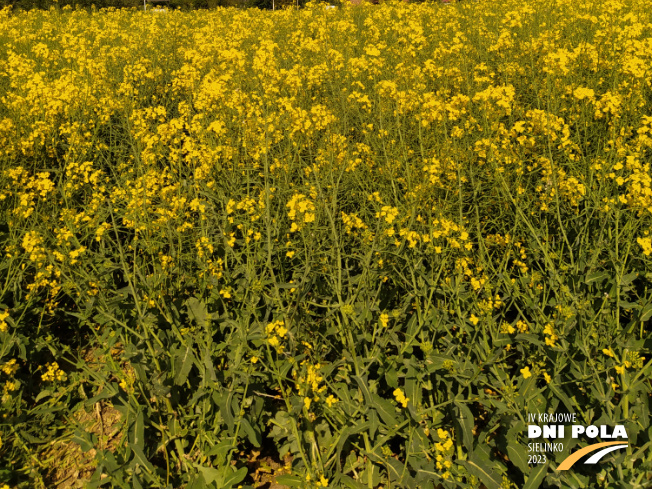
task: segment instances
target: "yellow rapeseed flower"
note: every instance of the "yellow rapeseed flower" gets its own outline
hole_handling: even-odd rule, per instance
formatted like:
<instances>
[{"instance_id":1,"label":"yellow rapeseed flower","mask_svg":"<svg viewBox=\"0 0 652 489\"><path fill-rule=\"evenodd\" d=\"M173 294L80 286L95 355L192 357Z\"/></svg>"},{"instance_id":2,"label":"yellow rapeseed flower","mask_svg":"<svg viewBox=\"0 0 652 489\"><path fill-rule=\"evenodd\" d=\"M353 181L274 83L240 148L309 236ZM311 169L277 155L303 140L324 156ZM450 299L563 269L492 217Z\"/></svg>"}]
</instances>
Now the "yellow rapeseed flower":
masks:
<instances>
[{"instance_id":1,"label":"yellow rapeseed flower","mask_svg":"<svg viewBox=\"0 0 652 489\"><path fill-rule=\"evenodd\" d=\"M408 404L409 398L406 397L403 391L399 388L398 388L393 391L393 394L398 402L403 406L401 407L406 408Z\"/></svg>"},{"instance_id":2,"label":"yellow rapeseed flower","mask_svg":"<svg viewBox=\"0 0 652 489\"><path fill-rule=\"evenodd\" d=\"M338 399L331 394L331 395L328 396L325 401L328 406L331 407L336 403L339 402L339 399Z\"/></svg>"},{"instance_id":3,"label":"yellow rapeseed flower","mask_svg":"<svg viewBox=\"0 0 652 489\"><path fill-rule=\"evenodd\" d=\"M388 326L389 320L389 315L386 313L382 313L380 316L380 321L381 325L385 328Z\"/></svg>"},{"instance_id":4,"label":"yellow rapeseed flower","mask_svg":"<svg viewBox=\"0 0 652 489\"><path fill-rule=\"evenodd\" d=\"M637 238L637 242L643 249L643 253L645 256L649 256L652 252L652 240L651 236L646 238Z\"/></svg>"}]
</instances>

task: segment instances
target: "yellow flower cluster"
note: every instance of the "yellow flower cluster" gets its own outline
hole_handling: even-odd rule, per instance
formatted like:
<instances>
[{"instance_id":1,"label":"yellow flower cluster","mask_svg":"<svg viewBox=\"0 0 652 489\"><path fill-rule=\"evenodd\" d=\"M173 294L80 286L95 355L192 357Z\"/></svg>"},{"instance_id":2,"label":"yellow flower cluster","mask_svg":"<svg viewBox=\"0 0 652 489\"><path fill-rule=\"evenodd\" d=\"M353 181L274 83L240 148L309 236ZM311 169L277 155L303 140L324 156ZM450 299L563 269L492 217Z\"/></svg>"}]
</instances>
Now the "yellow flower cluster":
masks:
<instances>
[{"instance_id":1,"label":"yellow flower cluster","mask_svg":"<svg viewBox=\"0 0 652 489\"><path fill-rule=\"evenodd\" d=\"M435 452L436 466L438 470L443 471L442 478L445 480L451 479L452 475L449 470L452 466L452 458L454 450L454 444L451 436L447 431L440 428L437 433L439 440L435 445Z\"/></svg>"},{"instance_id":2,"label":"yellow flower cluster","mask_svg":"<svg viewBox=\"0 0 652 489\"><path fill-rule=\"evenodd\" d=\"M320 400L320 395L328 388L325 384L321 385L324 381L324 377L320 374L321 364L318 363L313 365L309 364L307 360L303 360L300 365L307 366L303 375L299 375L296 370L293 370L292 375L295 380L296 388L300 396L304 396L304 406L309 409L312 401L316 402ZM330 407L338 401L334 396L330 395L326 401Z\"/></svg>"},{"instance_id":3,"label":"yellow flower cluster","mask_svg":"<svg viewBox=\"0 0 652 489\"><path fill-rule=\"evenodd\" d=\"M65 381L67 377L66 373L60 369L57 362L54 362L47 364L46 372L41 375L42 381L48 381L52 382L56 380L57 381Z\"/></svg>"},{"instance_id":4,"label":"yellow flower cluster","mask_svg":"<svg viewBox=\"0 0 652 489\"><path fill-rule=\"evenodd\" d=\"M347 234L356 234L356 230L363 230L367 229L367 225L355 214L346 214L345 212L341 212L342 222L343 220Z\"/></svg>"},{"instance_id":5,"label":"yellow flower cluster","mask_svg":"<svg viewBox=\"0 0 652 489\"><path fill-rule=\"evenodd\" d=\"M3 372L7 375L12 376L15 374L18 369L18 367L17 363L15 359L11 359L4 363L4 364L1 368Z\"/></svg>"},{"instance_id":6,"label":"yellow flower cluster","mask_svg":"<svg viewBox=\"0 0 652 489\"><path fill-rule=\"evenodd\" d=\"M8 327L6 320L10 316L8 311L6 310L2 312L0 312L0 332L4 332L3 333L7 331Z\"/></svg>"},{"instance_id":7,"label":"yellow flower cluster","mask_svg":"<svg viewBox=\"0 0 652 489\"><path fill-rule=\"evenodd\" d=\"M609 357L613 358L621 365L615 365L615 369L616 373L621 375L625 373L626 369L632 368L641 369L644 364L644 360L637 351L625 351L622 356L619 360L611 347L607 349L603 349L602 353Z\"/></svg>"},{"instance_id":8,"label":"yellow flower cluster","mask_svg":"<svg viewBox=\"0 0 652 489\"><path fill-rule=\"evenodd\" d=\"M376 218L383 218L388 224L392 224L398 215L399 211L396 207L388 206L383 206L380 211L376 213Z\"/></svg>"},{"instance_id":9,"label":"yellow flower cluster","mask_svg":"<svg viewBox=\"0 0 652 489\"><path fill-rule=\"evenodd\" d=\"M17 167L6 171L5 175L13 180L16 189L21 189L14 192L19 202L17 206L14 207L13 212L16 216L26 219L30 217L34 211L38 200L47 198L55 189L55 185L50 179L50 174L47 172L40 172L31 177L28 172L21 167ZM2 197L6 198L5 193Z\"/></svg>"},{"instance_id":10,"label":"yellow flower cluster","mask_svg":"<svg viewBox=\"0 0 652 489\"><path fill-rule=\"evenodd\" d=\"M214 248L210 241L207 237L201 237L195 244L197 250L197 254L200 258L204 258L206 256L210 256L214 252Z\"/></svg>"},{"instance_id":11,"label":"yellow flower cluster","mask_svg":"<svg viewBox=\"0 0 652 489\"><path fill-rule=\"evenodd\" d=\"M264 192L261 191L257 200L249 196L244 197L242 200L236 202L233 198L229 200L226 205L226 209L227 215L231 215L236 211L242 211L249 219L252 223L259 220L262 212L265 208L265 197ZM234 218L229 216L229 222L234 223ZM275 188L271 188L269 192L273 195Z\"/></svg>"},{"instance_id":12,"label":"yellow flower cluster","mask_svg":"<svg viewBox=\"0 0 652 489\"><path fill-rule=\"evenodd\" d=\"M13 377L18 369L18 365L16 359L10 359L3 364L0 368L9 378L5 382L3 388L3 394L2 401L5 402L11 397L11 393L18 389L19 384Z\"/></svg>"},{"instance_id":13,"label":"yellow flower cluster","mask_svg":"<svg viewBox=\"0 0 652 489\"><path fill-rule=\"evenodd\" d=\"M315 481L315 486L318 487L328 487L329 481L324 475L321 475L318 480ZM309 473L307 476L306 474L306 482L309 483L313 480Z\"/></svg>"},{"instance_id":14,"label":"yellow flower cluster","mask_svg":"<svg viewBox=\"0 0 652 489\"><path fill-rule=\"evenodd\" d=\"M512 325L506 322L502 322L500 329L500 332L504 334L513 334L516 332L516 328Z\"/></svg>"},{"instance_id":15,"label":"yellow flower cluster","mask_svg":"<svg viewBox=\"0 0 652 489\"><path fill-rule=\"evenodd\" d=\"M641 246L643 254L648 257L652 252L652 237L640 238L641 237L637 238L637 243Z\"/></svg>"},{"instance_id":16,"label":"yellow flower cluster","mask_svg":"<svg viewBox=\"0 0 652 489\"><path fill-rule=\"evenodd\" d=\"M595 91L592 89L584 87L578 87L573 91L573 95L576 99L581 100L587 99L592 100L593 100L595 95Z\"/></svg>"},{"instance_id":17,"label":"yellow flower cluster","mask_svg":"<svg viewBox=\"0 0 652 489\"><path fill-rule=\"evenodd\" d=\"M266 328L267 342L273 347L280 353L284 350L284 346L280 342L285 338L288 332L284 320L278 320L271 323L267 324Z\"/></svg>"},{"instance_id":18,"label":"yellow flower cluster","mask_svg":"<svg viewBox=\"0 0 652 489\"><path fill-rule=\"evenodd\" d=\"M511 84L506 86L490 86L484 90L476 93L473 98L473 102L479 102L485 104L493 104L499 109L492 112L497 116L510 115L512 111L512 105L515 94L515 89Z\"/></svg>"},{"instance_id":19,"label":"yellow flower cluster","mask_svg":"<svg viewBox=\"0 0 652 489\"><path fill-rule=\"evenodd\" d=\"M288 207L288 216L291 221L291 225L290 232L295 232L301 230L305 224L315 222L315 204L307 197L304 194L298 193L293 195L289 202L285 205Z\"/></svg>"},{"instance_id":20,"label":"yellow flower cluster","mask_svg":"<svg viewBox=\"0 0 652 489\"><path fill-rule=\"evenodd\" d=\"M328 406L331 407L339 401L335 396L331 394L331 395L328 396L325 401Z\"/></svg>"},{"instance_id":21,"label":"yellow flower cluster","mask_svg":"<svg viewBox=\"0 0 652 489\"><path fill-rule=\"evenodd\" d=\"M556 341L560 338L555 332L554 327L552 323L547 323L543 330L545 336L546 334L545 341L546 345L553 347L557 346Z\"/></svg>"},{"instance_id":22,"label":"yellow flower cluster","mask_svg":"<svg viewBox=\"0 0 652 489\"><path fill-rule=\"evenodd\" d=\"M402 389L398 388L393 391L393 394L397 402L401 404L403 408L407 408L409 400L410 399L405 396L405 394Z\"/></svg>"},{"instance_id":23,"label":"yellow flower cluster","mask_svg":"<svg viewBox=\"0 0 652 489\"><path fill-rule=\"evenodd\" d=\"M379 320L381 325L383 328L387 328L389 323L389 315L386 313L382 313L380 316Z\"/></svg>"},{"instance_id":24,"label":"yellow flower cluster","mask_svg":"<svg viewBox=\"0 0 652 489\"><path fill-rule=\"evenodd\" d=\"M122 389L129 393L134 393L135 390L134 385L136 378L136 373L132 366L128 365L122 369L120 378L119 385Z\"/></svg>"},{"instance_id":25,"label":"yellow flower cluster","mask_svg":"<svg viewBox=\"0 0 652 489\"><path fill-rule=\"evenodd\" d=\"M519 333L527 333L529 330L529 326L525 321L521 320L518 320L516 324L516 328L518 329Z\"/></svg>"}]
</instances>

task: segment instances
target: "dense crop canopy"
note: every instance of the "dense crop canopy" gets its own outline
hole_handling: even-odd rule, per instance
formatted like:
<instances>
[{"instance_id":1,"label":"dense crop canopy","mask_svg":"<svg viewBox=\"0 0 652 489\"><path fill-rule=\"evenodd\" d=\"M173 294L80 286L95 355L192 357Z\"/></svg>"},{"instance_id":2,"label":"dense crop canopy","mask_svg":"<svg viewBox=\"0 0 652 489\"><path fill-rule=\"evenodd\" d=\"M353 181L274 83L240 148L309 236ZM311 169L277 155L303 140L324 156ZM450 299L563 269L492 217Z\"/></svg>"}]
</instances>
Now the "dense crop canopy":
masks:
<instances>
[{"instance_id":1,"label":"dense crop canopy","mask_svg":"<svg viewBox=\"0 0 652 489\"><path fill-rule=\"evenodd\" d=\"M436 4L389 3L328 8L314 3L298 11L225 10L157 13L124 10L0 13L0 381L4 387L0 413L0 484L50 487L70 474L119 487L233 487L265 481L270 470L278 482L296 487L514 488L571 487L645 487L652 475L650 404L652 288L652 1L505 0ZM528 465L526 412L576 412L583 422L626 426L630 447L596 464L558 473L553 469L584 441L568 440L562 453L548 453L545 465Z\"/></svg>"}]
</instances>

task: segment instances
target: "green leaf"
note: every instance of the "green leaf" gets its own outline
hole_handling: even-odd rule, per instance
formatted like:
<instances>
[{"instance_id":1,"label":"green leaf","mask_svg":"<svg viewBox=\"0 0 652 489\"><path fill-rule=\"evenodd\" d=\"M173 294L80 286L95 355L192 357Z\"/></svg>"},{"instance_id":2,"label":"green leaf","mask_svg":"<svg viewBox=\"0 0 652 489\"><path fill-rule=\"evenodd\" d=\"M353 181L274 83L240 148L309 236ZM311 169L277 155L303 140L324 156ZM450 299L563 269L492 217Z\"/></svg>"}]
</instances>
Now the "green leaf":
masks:
<instances>
[{"instance_id":1,"label":"green leaf","mask_svg":"<svg viewBox=\"0 0 652 489\"><path fill-rule=\"evenodd\" d=\"M639 319L642 323L646 321L652 317L652 304L648 304L641 310Z\"/></svg>"},{"instance_id":2,"label":"green leaf","mask_svg":"<svg viewBox=\"0 0 652 489\"><path fill-rule=\"evenodd\" d=\"M638 303L634 302L621 301L620 303L620 307L625 310L630 310L637 309L641 306Z\"/></svg>"},{"instance_id":3,"label":"green leaf","mask_svg":"<svg viewBox=\"0 0 652 489\"><path fill-rule=\"evenodd\" d=\"M456 420L460 425L462 432L462 440L465 447L469 452L473 452L473 444L474 436L473 438L474 418L471 411L466 404L459 402L455 402L456 411Z\"/></svg>"},{"instance_id":4,"label":"green leaf","mask_svg":"<svg viewBox=\"0 0 652 489\"><path fill-rule=\"evenodd\" d=\"M140 481L138 474L134 474L131 481L131 489L143 489L143 487Z\"/></svg>"},{"instance_id":5,"label":"green leaf","mask_svg":"<svg viewBox=\"0 0 652 489\"><path fill-rule=\"evenodd\" d=\"M228 457L230 451L235 450L231 439L224 439L218 443L207 451L205 455L209 457L215 457L214 464L225 464Z\"/></svg>"},{"instance_id":6,"label":"green leaf","mask_svg":"<svg viewBox=\"0 0 652 489\"><path fill-rule=\"evenodd\" d=\"M196 466L203 478L206 484L211 484L219 478L221 478L221 473L222 475L223 470L218 470L218 469L200 466Z\"/></svg>"},{"instance_id":7,"label":"green leaf","mask_svg":"<svg viewBox=\"0 0 652 489\"><path fill-rule=\"evenodd\" d=\"M349 476L345 475L342 475L338 478L336 477L333 482L335 483L339 483L340 486L344 486L350 489L365 489L364 485L356 481Z\"/></svg>"},{"instance_id":8,"label":"green leaf","mask_svg":"<svg viewBox=\"0 0 652 489\"><path fill-rule=\"evenodd\" d=\"M365 431L369 429L371 425L369 421L365 421L367 422L357 424L353 426L347 426L343 428L340 432L336 450L336 460L338 464L338 469L341 470L341 452L349 436Z\"/></svg>"},{"instance_id":9,"label":"green leaf","mask_svg":"<svg viewBox=\"0 0 652 489\"><path fill-rule=\"evenodd\" d=\"M462 461L471 474L477 477L485 485L487 489L501 489L501 480L496 475L486 464L486 462L476 460L472 457L467 461Z\"/></svg>"},{"instance_id":10,"label":"green leaf","mask_svg":"<svg viewBox=\"0 0 652 489\"><path fill-rule=\"evenodd\" d=\"M425 362L427 371L428 373L432 373L438 370L442 369L445 362L453 360L450 356L432 352L430 352L427 357Z\"/></svg>"},{"instance_id":11,"label":"green leaf","mask_svg":"<svg viewBox=\"0 0 652 489\"><path fill-rule=\"evenodd\" d=\"M544 464L533 467L522 489L535 489L539 488L541 483L547 472L548 464Z\"/></svg>"},{"instance_id":12,"label":"green leaf","mask_svg":"<svg viewBox=\"0 0 652 489\"><path fill-rule=\"evenodd\" d=\"M509 460L524 473L527 474L529 470L529 465L528 465L525 453L521 447L508 446L507 451Z\"/></svg>"},{"instance_id":13,"label":"green leaf","mask_svg":"<svg viewBox=\"0 0 652 489\"><path fill-rule=\"evenodd\" d=\"M545 344L544 342L540 340L538 336L534 334L524 333L520 333L515 336L515 340L539 346L544 346Z\"/></svg>"},{"instance_id":14,"label":"green leaf","mask_svg":"<svg viewBox=\"0 0 652 489\"><path fill-rule=\"evenodd\" d=\"M351 377L355 380L359 387L362 392L365 402L371 406L372 402L371 394L368 388L368 382L364 379L358 376L353 376Z\"/></svg>"},{"instance_id":15,"label":"green leaf","mask_svg":"<svg viewBox=\"0 0 652 489\"><path fill-rule=\"evenodd\" d=\"M390 388L395 389L399 387L398 378L398 371L394 368L389 368L385 373L385 379L387 383Z\"/></svg>"},{"instance_id":16,"label":"green leaf","mask_svg":"<svg viewBox=\"0 0 652 489\"><path fill-rule=\"evenodd\" d=\"M599 271L590 274L586 276L585 283L585 284L589 285L592 283L600 283L609 278L609 273L605 271Z\"/></svg>"},{"instance_id":17,"label":"green leaf","mask_svg":"<svg viewBox=\"0 0 652 489\"><path fill-rule=\"evenodd\" d=\"M281 485L285 485L291 487L300 487L298 488L304 487L305 481L301 477L294 475L280 475L275 478L277 484Z\"/></svg>"},{"instance_id":18,"label":"green leaf","mask_svg":"<svg viewBox=\"0 0 652 489\"><path fill-rule=\"evenodd\" d=\"M393 480L405 485L405 487L414 487L414 479L410 475L404 464L403 464L394 458L390 457L385 462L387 466L389 477L390 475L390 480Z\"/></svg>"},{"instance_id":19,"label":"green leaf","mask_svg":"<svg viewBox=\"0 0 652 489\"><path fill-rule=\"evenodd\" d=\"M371 463L367 463L366 467L360 474L360 480L367 481L371 480L371 485L368 487L375 487L379 485L381 481L381 476L379 466Z\"/></svg>"},{"instance_id":20,"label":"green leaf","mask_svg":"<svg viewBox=\"0 0 652 489\"><path fill-rule=\"evenodd\" d=\"M130 443L129 447L133 451L134 455L134 461L143 468L151 474L155 472L154 466L149 461L140 447Z\"/></svg>"},{"instance_id":21,"label":"green leaf","mask_svg":"<svg viewBox=\"0 0 652 489\"><path fill-rule=\"evenodd\" d=\"M37 403L42 399L46 397L51 396L52 392L52 391L47 389L42 391L36 397L34 402Z\"/></svg>"},{"instance_id":22,"label":"green leaf","mask_svg":"<svg viewBox=\"0 0 652 489\"><path fill-rule=\"evenodd\" d=\"M412 406L420 406L422 399L421 400L422 392L421 384L417 377L417 370L413 365L409 365L405 380L405 388L406 396L410 399Z\"/></svg>"},{"instance_id":23,"label":"green leaf","mask_svg":"<svg viewBox=\"0 0 652 489\"><path fill-rule=\"evenodd\" d=\"M626 275L625 275L621 278L620 285L624 287L625 286L629 285L638 275L638 273L636 272L632 272Z\"/></svg>"},{"instance_id":24,"label":"green leaf","mask_svg":"<svg viewBox=\"0 0 652 489\"><path fill-rule=\"evenodd\" d=\"M118 394L118 390L117 383L112 382L110 383L104 383L102 388L102 392L91 398L84 401L84 406L88 407L93 406L99 401L105 399L111 398Z\"/></svg>"},{"instance_id":25,"label":"green leaf","mask_svg":"<svg viewBox=\"0 0 652 489\"><path fill-rule=\"evenodd\" d=\"M379 421L377 413L375 409L371 409L373 410L370 410L368 415L368 419L371 425L369 431L369 435L372 441L375 439L375 435L380 425L380 421Z\"/></svg>"},{"instance_id":26,"label":"green leaf","mask_svg":"<svg viewBox=\"0 0 652 489\"><path fill-rule=\"evenodd\" d=\"M212 359L210 349L206 348L203 354L203 360L206 377L209 382L209 386L214 386L217 382L217 378Z\"/></svg>"},{"instance_id":27,"label":"green leaf","mask_svg":"<svg viewBox=\"0 0 652 489\"><path fill-rule=\"evenodd\" d=\"M91 435L78 429L73 434L72 441L77 444L81 446L82 452L86 453L94 447L92 440Z\"/></svg>"},{"instance_id":28,"label":"green leaf","mask_svg":"<svg viewBox=\"0 0 652 489\"><path fill-rule=\"evenodd\" d=\"M415 313L410 319L407 324L407 331L405 332L406 338L415 338L422 326L417 320L417 316Z\"/></svg>"},{"instance_id":29,"label":"green leaf","mask_svg":"<svg viewBox=\"0 0 652 489\"><path fill-rule=\"evenodd\" d=\"M207 312L206 307L203 301L201 301L194 297L191 297L184 302L187 308L188 316L192 319L194 319L198 326L202 327L202 328L206 326L206 320Z\"/></svg>"},{"instance_id":30,"label":"green leaf","mask_svg":"<svg viewBox=\"0 0 652 489\"><path fill-rule=\"evenodd\" d=\"M136 415L132 430L132 444L137 447L142 451L145 447L144 426L144 415L142 409L139 409Z\"/></svg>"},{"instance_id":31,"label":"green leaf","mask_svg":"<svg viewBox=\"0 0 652 489\"><path fill-rule=\"evenodd\" d=\"M206 489L207 485L202 475L200 474L195 474L195 475L191 477L190 482L187 484L186 489Z\"/></svg>"},{"instance_id":32,"label":"green leaf","mask_svg":"<svg viewBox=\"0 0 652 489\"><path fill-rule=\"evenodd\" d=\"M395 405L391 401L382 398L376 394L371 394L372 401L372 405L376 410L378 414L381 418L388 428L392 429L396 427L400 423L396 420L396 416Z\"/></svg>"},{"instance_id":33,"label":"green leaf","mask_svg":"<svg viewBox=\"0 0 652 489\"><path fill-rule=\"evenodd\" d=\"M256 447L261 447L261 438L260 433L258 433L246 418L241 418L241 425L246 434L249 441Z\"/></svg>"},{"instance_id":34,"label":"green leaf","mask_svg":"<svg viewBox=\"0 0 652 489\"><path fill-rule=\"evenodd\" d=\"M187 344L186 348L178 351L175 360L175 370L176 374L174 378L175 385L183 385L187 379L194 362L194 355L191 344Z\"/></svg>"},{"instance_id":35,"label":"green leaf","mask_svg":"<svg viewBox=\"0 0 652 489\"><path fill-rule=\"evenodd\" d=\"M219 408L221 416L225 421L230 432L233 433L235 425L235 421L232 414L231 409L230 402L234 393L228 392L227 394L219 397L216 392L213 396L213 400L215 401Z\"/></svg>"},{"instance_id":36,"label":"green leaf","mask_svg":"<svg viewBox=\"0 0 652 489\"><path fill-rule=\"evenodd\" d=\"M238 484L244 480L248 473L247 467L242 467L234 472L232 472L225 477L223 483L220 487L220 489L228 489L233 486Z\"/></svg>"},{"instance_id":37,"label":"green leaf","mask_svg":"<svg viewBox=\"0 0 652 489\"><path fill-rule=\"evenodd\" d=\"M552 383L548 386L552 392L564 405L570 412L574 412L575 410L571 399L562 391L563 390Z\"/></svg>"}]
</instances>

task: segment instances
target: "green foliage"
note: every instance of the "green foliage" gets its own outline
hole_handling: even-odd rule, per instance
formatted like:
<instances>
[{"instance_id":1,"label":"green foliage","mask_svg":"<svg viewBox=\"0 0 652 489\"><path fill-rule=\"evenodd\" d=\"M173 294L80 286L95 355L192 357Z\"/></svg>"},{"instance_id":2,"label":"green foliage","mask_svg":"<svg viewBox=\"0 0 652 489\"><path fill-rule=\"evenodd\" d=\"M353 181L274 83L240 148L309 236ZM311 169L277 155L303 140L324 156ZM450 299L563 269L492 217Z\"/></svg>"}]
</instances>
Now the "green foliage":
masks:
<instances>
[{"instance_id":1,"label":"green foliage","mask_svg":"<svg viewBox=\"0 0 652 489\"><path fill-rule=\"evenodd\" d=\"M75 8L91 9L93 7L97 9L108 8L125 8L142 7L143 3L136 0L0 0L0 8L10 7L14 10L21 10L40 9L47 10L51 8L62 8L68 6Z\"/></svg>"},{"instance_id":2,"label":"green foliage","mask_svg":"<svg viewBox=\"0 0 652 489\"><path fill-rule=\"evenodd\" d=\"M55 11L0 14L0 278L0 374L5 386L0 411L0 482L19 487L51 487L63 477L55 471L87 456L88 487L233 488L255 484L260 454L276 463L276 481L289 487L524 488L646 487L652 477L650 405L652 291L650 141L652 90L636 48L650 41L650 8L634 5L552 5L536 2L361 6L325 10L324 5L272 13L223 9L212 12ZM527 460L527 413L576 412L581 424L625 425L630 446L597 464L563 472L554 469L586 440L564 439L565 449L538 466ZM630 43L623 54L611 49L619 42Z\"/></svg>"}]
</instances>

